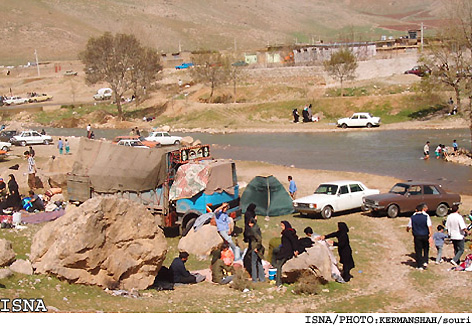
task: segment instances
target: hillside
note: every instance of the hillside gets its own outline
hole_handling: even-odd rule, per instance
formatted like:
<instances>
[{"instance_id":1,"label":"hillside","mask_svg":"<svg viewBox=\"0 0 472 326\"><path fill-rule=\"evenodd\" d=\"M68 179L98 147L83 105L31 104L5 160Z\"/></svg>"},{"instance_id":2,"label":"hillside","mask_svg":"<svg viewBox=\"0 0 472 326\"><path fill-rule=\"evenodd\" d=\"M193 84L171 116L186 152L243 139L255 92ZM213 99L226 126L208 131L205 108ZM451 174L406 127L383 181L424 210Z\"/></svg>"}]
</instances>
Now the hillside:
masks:
<instances>
[{"instance_id":1,"label":"hillside","mask_svg":"<svg viewBox=\"0 0 472 326\"><path fill-rule=\"evenodd\" d=\"M50 0L2 0L0 6L3 18L0 22L0 64L18 64L33 60L34 49L38 50L41 60L74 59L83 48L88 38L106 31L132 33L139 36L144 43L164 51L177 51L180 43L184 51L200 48L231 49L236 45L241 50L261 48L269 43L309 42L313 40L338 40L342 34L354 34L355 39L364 40L378 39L382 35L403 35L406 29L423 21L429 29L437 26L441 0L312 0L308 1L290 0L199 0L80 0L72 1Z\"/></svg>"}]
</instances>

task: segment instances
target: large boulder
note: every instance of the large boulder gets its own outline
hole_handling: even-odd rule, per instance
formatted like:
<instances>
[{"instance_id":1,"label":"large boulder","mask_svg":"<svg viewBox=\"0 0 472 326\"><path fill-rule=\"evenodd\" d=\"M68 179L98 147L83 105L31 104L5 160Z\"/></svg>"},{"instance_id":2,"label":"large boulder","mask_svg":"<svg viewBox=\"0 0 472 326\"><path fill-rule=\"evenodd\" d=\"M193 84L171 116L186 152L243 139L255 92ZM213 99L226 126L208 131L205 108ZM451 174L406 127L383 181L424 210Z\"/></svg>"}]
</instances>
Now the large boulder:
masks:
<instances>
[{"instance_id":1,"label":"large boulder","mask_svg":"<svg viewBox=\"0 0 472 326\"><path fill-rule=\"evenodd\" d=\"M71 156L67 156L63 156L51 157L48 161L43 164L41 171L42 176L44 177L43 184L49 184L50 187L57 188L67 188L67 173L71 172L74 161Z\"/></svg>"},{"instance_id":2,"label":"large boulder","mask_svg":"<svg viewBox=\"0 0 472 326\"><path fill-rule=\"evenodd\" d=\"M21 260L17 260L9 266L9 269L13 272L22 274L31 275L33 274L33 270L31 262L29 260L25 260L19 259Z\"/></svg>"},{"instance_id":3,"label":"large boulder","mask_svg":"<svg viewBox=\"0 0 472 326\"><path fill-rule=\"evenodd\" d=\"M326 281L332 280L331 273L331 260L329 254L329 250L324 244L316 243L311 248L307 248L307 251L289 260L283 265L282 272L286 277L287 282L295 282L303 270L310 270L318 277Z\"/></svg>"},{"instance_id":4,"label":"large boulder","mask_svg":"<svg viewBox=\"0 0 472 326\"><path fill-rule=\"evenodd\" d=\"M217 231L216 226L206 224L201 227L196 233L193 228L188 232L186 236L181 238L179 242L178 247L179 251L185 251L191 254L193 254L202 259L208 256L213 248L217 246L223 242L223 240Z\"/></svg>"},{"instance_id":5,"label":"large boulder","mask_svg":"<svg viewBox=\"0 0 472 326\"><path fill-rule=\"evenodd\" d=\"M16 254L15 253L12 248L12 245L10 241L4 239L0 239L0 267L2 267L10 265L15 259Z\"/></svg>"},{"instance_id":6,"label":"large boulder","mask_svg":"<svg viewBox=\"0 0 472 326\"><path fill-rule=\"evenodd\" d=\"M152 285L167 253L167 244L163 232L158 226L155 218L144 206L126 199L121 199L111 196L103 196L90 199L74 210L67 210L65 215L53 222L46 224L35 236L32 243L30 257L36 272L42 274L52 274L61 279L65 279L71 282L94 285L98 285L105 288L130 290L135 289L145 289Z\"/></svg>"}]
</instances>

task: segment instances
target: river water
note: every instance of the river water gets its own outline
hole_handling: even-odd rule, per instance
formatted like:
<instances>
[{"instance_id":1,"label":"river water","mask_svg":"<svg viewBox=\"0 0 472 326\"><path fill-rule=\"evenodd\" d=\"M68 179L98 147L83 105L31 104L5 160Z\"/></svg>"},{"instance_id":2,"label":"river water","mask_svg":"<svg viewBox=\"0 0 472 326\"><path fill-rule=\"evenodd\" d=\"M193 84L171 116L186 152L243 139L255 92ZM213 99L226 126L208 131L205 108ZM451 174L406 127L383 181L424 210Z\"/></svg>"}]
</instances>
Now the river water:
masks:
<instances>
[{"instance_id":1,"label":"river water","mask_svg":"<svg viewBox=\"0 0 472 326\"><path fill-rule=\"evenodd\" d=\"M409 179L439 182L447 189L457 192L472 195L472 167L446 162L434 159L434 149L440 143L452 147L452 140L456 139L460 147L470 148L470 135L468 129L420 130L375 130L354 130L346 132L306 133L290 133L216 134L194 133L185 134L205 143L219 145L212 149L212 156L222 158L231 158L237 160L262 161L275 164L289 166L293 165L298 168L361 172L391 176L403 179ZM46 128L47 132L53 135L70 136L85 136L85 129L70 129ZM95 130L96 137L110 139L118 135L128 134L129 130L104 130ZM431 156L430 160L423 160L423 146L428 139L431 143L430 150Z\"/></svg>"}]
</instances>

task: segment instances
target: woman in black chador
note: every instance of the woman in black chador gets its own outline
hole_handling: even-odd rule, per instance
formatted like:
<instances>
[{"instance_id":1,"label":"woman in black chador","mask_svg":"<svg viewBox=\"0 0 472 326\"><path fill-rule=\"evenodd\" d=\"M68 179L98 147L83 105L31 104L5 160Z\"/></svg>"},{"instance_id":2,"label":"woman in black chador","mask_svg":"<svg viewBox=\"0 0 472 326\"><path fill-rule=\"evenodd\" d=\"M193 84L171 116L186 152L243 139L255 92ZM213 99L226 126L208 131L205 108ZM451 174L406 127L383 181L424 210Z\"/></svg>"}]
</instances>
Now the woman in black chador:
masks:
<instances>
[{"instance_id":1,"label":"woman in black chador","mask_svg":"<svg viewBox=\"0 0 472 326\"><path fill-rule=\"evenodd\" d=\"M338 242L333 243L338 246L338 251L340 258L340 262L343 266L343 270L341 275L347 283L352 277L349 271L355 267L354 261L352 255L352 250L350 246L348 233L349 231L348 226L343 222L338 222L338 229L337 231L320 237L322 240L330 238L337 238Z\"/></svg>"}]
</instances>

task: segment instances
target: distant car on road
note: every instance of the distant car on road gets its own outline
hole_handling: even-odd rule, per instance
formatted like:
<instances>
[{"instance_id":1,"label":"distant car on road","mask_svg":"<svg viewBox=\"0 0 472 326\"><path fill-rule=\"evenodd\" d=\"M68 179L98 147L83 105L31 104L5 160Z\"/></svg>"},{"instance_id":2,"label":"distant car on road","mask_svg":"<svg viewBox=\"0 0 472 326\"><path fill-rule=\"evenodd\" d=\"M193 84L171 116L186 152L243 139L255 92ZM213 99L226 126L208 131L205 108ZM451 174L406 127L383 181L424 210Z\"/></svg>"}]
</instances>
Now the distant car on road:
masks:
<instances>
[{"instance_id":1,"label":"distant car on road","mask_svg":"<svg viewBox=\"0 0 472 326\"><path fill-rule=\"evenodd\" d=\"M360 113L355 113L349 118L343 118L338 120L337 122L337 126L342 128L344 129L350 127L365 127L370 128L376 126L380 126L380 121L382 120L378 117L373 117L370 113L362 112Z\"/></svg>"},{"instance_id":2,"label":"distant car on road","mask_svg":"<svg viewBox=\"0 0 472 326\"><path fill-rule=\"evenodd\" d=\"M44 94L36 94L36 95L29 98L29 102L31 103L42 102L47 101L52 99L53 97L49 95L42 93Z\"/></svg>"},{"instance_id":3,"label":"distant car on road","mask_svg":"<svg viewBox=\"0 0 472 326\"><path fill-rule=\"evenodd\" d=\"M64 74L64 76L77 76L78 74L79 73L72 70L67 70Z\"/></svg>"},{"instance_id":4,"label":"distant car on road","mask_svg":"<svg viewBox=\"0 0 472 326\"><path fill-rule=\"evenodd\" d=\"M171 136L168 132L160 131L155 131L157 132L152 132L149 136L145 138L145 140L150 141L158 142L162 145L177 145L181 143L182 137L176 136Z\"/></svg>"},{"instance_id":5,"label":"distant car on road","mask_svg":"<svg viewBox=\"0 0 472 326\"><path fill-rule=\"evenodd\" d=\"M4 99L4 103L7 105L22 104L30 103L29 102L29 100L30 99L17 96L15 96L8 98Z\"/></svg>"},{"instance_id":6,"label":"distant car on road","mask_svg":"<svg viewBox=\"0 0 472 326\"><path fill-rule=\"evenodd\" d=\"M461 201L460 195L446 192L438 183L408 181L395 184L388 193L368 196L364 197L364 205L366 209L371 209L373 213L386 213L388 217L393 218L397 217L401 213L414 212L417 204L425 203L431 211L435 211L436 215L440 217L445 217L448 213L450 208L455 205L460 205Z\"/></svg>"},{"instance_id":7,"label":"distant car on road","mask_svg":"<svg viewBox=\"0 0 472 326\"><path fill-rule=\"evenodd\" d=\"M112 89L108 88L102 88L97 91L97 93L92 97L96 100L107 100L111 99L113 93Z\"/></svg>"},{"instance_id":8,"label":"distant car on road","mask_svg":"<svg viewBox=\"0 0 472 326\"><path fill-rule=\"evenodd\" d=\"M118 144L121 140L137 140L141 142L144 145L150 148L159 147L162 145L158 142L152 141L148 141L142 136L132 135L128 135L130 136L118 136L113 139L112 143Z\"/></svg>"},{"instance_id":9,"label":"distant car on road","mask_svg":"<svg viewBox=\"0 0 472 326\"><path fill-rule=\"evenodd\" d=\"M24 146L32 144L43 144L47 145L52 143L53 141L51 136L46 135L42 135L38 132L33 130L28 130L30 131L24 131L14 136L10 139L10 142L15 145Z\"/></svg>"},{"instance_id":10,"label":"distant car on road","mask_svg":"<svg viewBox=\"0 0 472 326\"><path fill-rule=\"evenodd\" d=\"M380 193L380 191L376 189L369 189L362 183L358 181L346 180L341 181L337 181L320 184L313 194L293 201L294 210L302 214L307 214L307 215L320 213L323 218L327 219L331 218L334 212L344 211L361 208L363 201L363 197L366 196Z\"/></svg>"},{"instance_id":11,"label":"distant car on road","mask_svg":"<svg viewBox=\"0 0 472 326\"><path fill-rule=\"evenodd\" d=\"M10 142L10 140L13 136L17 135L17 130L2 130L0 133L0 141L5 142Z\"/></svg>"},{"instance_id":12,"label":"distant car on road","mask_svg":"<svg viewBox=\"0 0 472 326\"><path fill-rule=\"evenodd\" d=\"M141 141L133 139L122 139L116 144L118 145L131 147L140 148L145 148L149 149L149 147L144 145Z\"/></svg>"},{"instance_id":13,"label":"distant car on road","mask_svg":"<svg viewBox=\"0 0 472 326\"><path fill-rule=\"evenodd\" d=\"M195 65L192 63L182 63L182 64L175 66L176 71L177 70L181 70L193 67Z\"/></svg>"},{"instance_id":14,"label":"distant car on road","mask_svg":"<svg viewBox=\"0 0 472 326\"><path fill-rule=\"evenodd\" d=\"M431 74L431 69L430 69L426 66L422 65L424 66L416 66L404 72L404 74L412 74L416 75L420 77L423 77Z\"/></svg>"}]
</instances>

